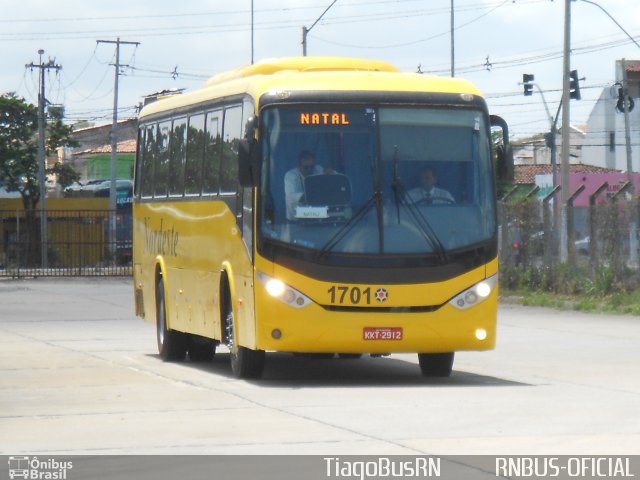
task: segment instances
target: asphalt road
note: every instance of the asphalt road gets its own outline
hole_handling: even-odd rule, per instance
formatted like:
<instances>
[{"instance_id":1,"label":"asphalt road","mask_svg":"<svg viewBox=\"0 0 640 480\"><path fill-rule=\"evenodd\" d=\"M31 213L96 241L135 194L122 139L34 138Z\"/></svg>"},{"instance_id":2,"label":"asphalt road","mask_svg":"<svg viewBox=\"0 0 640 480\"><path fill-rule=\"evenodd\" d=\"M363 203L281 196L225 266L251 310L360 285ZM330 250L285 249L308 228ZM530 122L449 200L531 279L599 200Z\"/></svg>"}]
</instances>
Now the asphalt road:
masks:
<instances>
[{"instance_id":1,"label":"asphalt road","mask_svg":"<svg viewBox=\"0 0 640 480\"><path fill-rule=\"evenodd\" d=\"M458 353L450 379L426 380L420 375L415 354L355 360L317 360L281 354L268 355L264 378L259 381L238 381L231 376L227 353L221 348L211 364L165 363L158 358L153 327L133 315L133 290L129 279L44 279L20 281L0 280L0 454L289 454L356 455L579 454L640 454L640 317L583 314L505 305L500 307L498 344L495 351Z\"/></svg>"}]
</instances>

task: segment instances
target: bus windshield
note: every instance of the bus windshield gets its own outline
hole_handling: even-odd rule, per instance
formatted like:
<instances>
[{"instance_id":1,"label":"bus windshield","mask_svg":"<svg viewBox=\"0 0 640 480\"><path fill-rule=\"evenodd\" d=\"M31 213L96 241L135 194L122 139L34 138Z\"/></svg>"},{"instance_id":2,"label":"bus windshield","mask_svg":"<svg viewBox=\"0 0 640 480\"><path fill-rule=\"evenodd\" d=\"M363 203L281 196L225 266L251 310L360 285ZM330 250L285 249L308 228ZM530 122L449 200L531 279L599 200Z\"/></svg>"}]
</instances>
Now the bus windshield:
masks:
<instances>
[{"instance_id":1,"label":"bus windshield","mask_svg":"<svg viewBox=\"0 0 640 480\"><path fill-rule=\"evenodd\" d=\"M477 245L495 236L494 185L486 114L479 110L428 107L315 105L275 106L264 109L261 116L261 147L262 163L259 199L259 237L261 241L306 251L317 258L334 255L418 256L431 255L445 260L448 253Z\"/></svg>"}]
</instances>

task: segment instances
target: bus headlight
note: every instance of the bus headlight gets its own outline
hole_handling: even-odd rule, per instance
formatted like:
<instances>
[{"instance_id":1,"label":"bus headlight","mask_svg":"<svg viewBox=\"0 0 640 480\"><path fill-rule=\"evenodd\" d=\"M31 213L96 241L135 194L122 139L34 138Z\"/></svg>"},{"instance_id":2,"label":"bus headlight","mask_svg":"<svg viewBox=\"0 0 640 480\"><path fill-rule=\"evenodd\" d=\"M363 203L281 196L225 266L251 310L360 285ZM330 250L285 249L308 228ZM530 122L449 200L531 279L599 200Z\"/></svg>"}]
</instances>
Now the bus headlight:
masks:
<instances>
[{"instance_id":1,"label":"bus headlight","mask_svg":"<svg viewBox=\"0 0 640 480\"><path fill-rule=\"evenodd\" d=\"M498 282L498 274L496 274L478 283L455 296L448 303L461 310L475 306L485 300L497 286Z\"/></svg>"},{"instance_id":2,"label":"bus headlight","mask_svg":"<svg viewBox=\"0 0 640 480\"><path fill-rule=\"evenodd\" d=\"M277 297L282 295L286 290L286 285L282 281L275 279L271 278L265 283L265 287L270 296Z\"/></svg>"},{"instance_id":3,"label":"bus headlight","mask_svg":"<svg viewBox=\"0 0 640 480\"><path fill-rule=\"evenodd\" d=\"M257 276L260 281L269 295L294 308L302 308L308 305L312 302L308 297L278 279L273 278L258 271Z\"/></svg>"}]
</instances>

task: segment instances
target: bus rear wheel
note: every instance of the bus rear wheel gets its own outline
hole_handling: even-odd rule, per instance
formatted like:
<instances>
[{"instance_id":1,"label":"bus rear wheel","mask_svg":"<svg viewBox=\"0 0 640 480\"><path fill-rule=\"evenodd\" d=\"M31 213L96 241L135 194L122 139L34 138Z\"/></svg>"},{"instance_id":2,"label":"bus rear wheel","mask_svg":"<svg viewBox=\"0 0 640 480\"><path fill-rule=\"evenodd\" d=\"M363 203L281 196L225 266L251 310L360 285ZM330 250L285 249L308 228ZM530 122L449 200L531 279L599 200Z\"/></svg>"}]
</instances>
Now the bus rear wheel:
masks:
<instances>
[{"instance_id":1,"label":"bus rear wheel","mask_svg":"<svg viewBox=\"0 0 640 480\"><path fill-rule=\"evenodd\" d=\"M161 358L165 361L180 361L184 359L187 351L187 338L185 334L181 332L170 330L167 325L165 297L163 280L160 279L157 286L156 297L156 327L158 351Z\"/></svg>"},{"instance_id":2,"label":"bus rear wheel","mask_svg":"<svg viewBox=\"0 0 640 480\"><path fill-rule=\"evenodd\" d=\"M445 353L419 353L418 358L421 371L423 376L428 377L448 377L451 375L454 359L455 352L449 352Z\"/></svg>"},{"instance_id":3,"label":"bus rear wheel","mask_svg":"<svg viewBox=\"0 0 640 480\"><path fill-rule=\"evenodd\" d=\"M230 353L230 361L233 375L237 378L248 379L256 379L261 377L264 368L265 358L265 352L262 350L253 350L236 344L234 317L232 310L229 308L225 317L225 340Z\"/></svg>"}]
</instances>

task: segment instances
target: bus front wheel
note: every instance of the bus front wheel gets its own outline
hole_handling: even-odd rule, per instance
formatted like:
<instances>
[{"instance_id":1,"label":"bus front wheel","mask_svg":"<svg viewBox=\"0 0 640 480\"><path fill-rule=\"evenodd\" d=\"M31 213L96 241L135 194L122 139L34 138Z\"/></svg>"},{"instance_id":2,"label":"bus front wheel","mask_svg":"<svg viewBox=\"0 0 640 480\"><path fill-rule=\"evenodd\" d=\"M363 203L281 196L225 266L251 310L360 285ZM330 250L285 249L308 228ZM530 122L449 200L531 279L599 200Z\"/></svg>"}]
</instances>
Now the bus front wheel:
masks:
<instances>
[{"instance_id":1,"label":"bus front wheel","mask_svg":"<svg viewBox=\"0 0 640 480\"><path fill-rule=\"evenodd\" d=\"M156 321L157 343L160 357L165 361L180 361L185 358L187 347L187 336L181 332L170 330L167 325L166 312L166 308L163 279L160 279L157 286L156 299Z\"/></svg>"},{"instance_id":2,"label":"bus front wheel","mask_svg":"<svg viewBox=\"0 0 640 480\"><path fill-rule=\"evenodd\" d=\"M454 359L455 352L449 352L445 353L419 353L418 358L421 371L423 376L428 377L448 377L451 375Z\"/></svg>"},{"instance_id":3,"label":"bus front wheel","mask_svg":"<svg viewBox=\"0 0 640 480\"><path fill-rule=\"evenodd\" d=\"M230 308L225 315L225 341L230 353L230 361L233 375L237 378L252 379L256 379L261 377L264 368L265 358L265 352L262 350L253 350L236 344L234 316Z\"/></svg>"}]
</instances>

